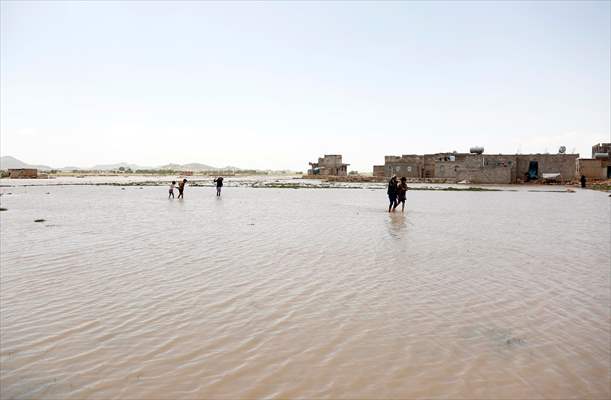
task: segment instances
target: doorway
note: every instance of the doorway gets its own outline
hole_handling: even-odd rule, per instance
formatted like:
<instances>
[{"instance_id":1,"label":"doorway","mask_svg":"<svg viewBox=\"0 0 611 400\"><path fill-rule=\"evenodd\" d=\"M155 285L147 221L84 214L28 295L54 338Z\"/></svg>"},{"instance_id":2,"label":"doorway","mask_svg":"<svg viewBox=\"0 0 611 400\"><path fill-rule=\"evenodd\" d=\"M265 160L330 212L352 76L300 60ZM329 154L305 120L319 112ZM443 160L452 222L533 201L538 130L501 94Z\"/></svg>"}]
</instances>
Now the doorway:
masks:
<instances>
[{"instance_id":1,"label":"doorway","mask_svg":"<svg viewBox=\"0 0 611 400\"><path fill-rule=\"evenodd\" d=\"M528 171L527 180L534 180L538 179L538 161L530 161Z\"/></svg>"}]
</instances>

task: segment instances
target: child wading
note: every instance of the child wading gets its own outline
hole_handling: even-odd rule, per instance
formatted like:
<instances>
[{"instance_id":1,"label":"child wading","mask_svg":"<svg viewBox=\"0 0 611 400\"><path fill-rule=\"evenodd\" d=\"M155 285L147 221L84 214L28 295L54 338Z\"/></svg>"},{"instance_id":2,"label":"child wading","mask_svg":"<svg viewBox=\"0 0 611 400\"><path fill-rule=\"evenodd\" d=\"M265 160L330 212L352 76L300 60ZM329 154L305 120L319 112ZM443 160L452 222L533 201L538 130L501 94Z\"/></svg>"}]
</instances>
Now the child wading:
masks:
<instances>
[{"instance_id":1,"label":"child wading","mask_svg":"<svg viewBox=\"0 0 611 400\"><path fill-rule=\"evenodd\" d=\"M169 194L168 199L170 198L174 198L174 190L176 183L176 181L172 181L169 188Z\"/></svg>"},{"instance_id":2,"label":"child wading","mask_svg":"<svg viewBox=\"0 0 611 400\"><path fill-rule=\"evenodd\" d=\"M187 179L185 178L179 183L178 188L179 193L178 198L184 198L183 192L184 192L185 185L187 181Z\"/></svg>"},{"instance_id":3,"label":"child wading","mask_svg":"<svg viewBox=\"0 0 611 400\"><path fill-rule=\"evenodd\" d=\"M397 205L397 184L396 175L393 175L390 180L388 184L388 188L387 192L390 204L389 205L388 212L394 211L394 207L395 209Z\"/></svg>"},{"instance_id":4,"label":"child wading","mask_svg":"<svg viewBox=\"0 0 611 400\"><path fill-rule=\"evenodd\" d=\"M221 196L221 191L223 184L223 177L218 177L213 181L216 182L216 193L217 197Z\"/></svg>"},{"instance_id":5,"label":"child wading","mask_svg":"<svg viewBox=\"0 0 611 400\"><path fill-rule=\"evenodd\" d=\"M402 177L401 179L401 183L397 185L397 202L394 207L393 210L394 211L400 202L402 205L402 210L400 211L404 212L404 210L406 199L406 193L408 189L406 182L406 177Z\"/></svg>"}]
</instances>

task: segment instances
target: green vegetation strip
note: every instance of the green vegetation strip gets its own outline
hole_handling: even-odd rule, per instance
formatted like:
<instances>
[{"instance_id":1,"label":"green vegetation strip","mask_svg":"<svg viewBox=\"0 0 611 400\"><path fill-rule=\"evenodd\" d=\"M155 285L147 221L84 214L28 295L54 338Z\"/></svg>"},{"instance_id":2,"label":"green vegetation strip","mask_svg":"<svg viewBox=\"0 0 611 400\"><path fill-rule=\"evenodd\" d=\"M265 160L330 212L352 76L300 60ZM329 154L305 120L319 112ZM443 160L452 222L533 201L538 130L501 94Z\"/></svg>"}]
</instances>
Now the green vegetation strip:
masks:
<instances>
[{"instance_id":1,"label":"green vegetation strip","mask_svg":"<svg viewBox=\"0 0 611 400\"><path fill-rule=\"evenodd\" d=\"M593 190L604 191L606 192L611 191L611 184L596 184L592 186L592 188Z\"/></svg>"}]
</instances>

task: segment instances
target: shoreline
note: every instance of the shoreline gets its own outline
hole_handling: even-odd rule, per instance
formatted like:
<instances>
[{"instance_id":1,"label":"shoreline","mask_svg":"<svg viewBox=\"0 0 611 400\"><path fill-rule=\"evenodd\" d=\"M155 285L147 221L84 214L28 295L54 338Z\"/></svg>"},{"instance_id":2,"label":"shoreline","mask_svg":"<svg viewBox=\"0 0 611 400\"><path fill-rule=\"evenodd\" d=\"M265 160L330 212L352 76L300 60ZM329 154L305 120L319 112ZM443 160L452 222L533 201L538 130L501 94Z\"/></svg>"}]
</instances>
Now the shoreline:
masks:
<instances>
[{"instance_id":1,"label":"shoreline","mask_svg":"<svg viewBox=\"0 0 611 400\"><path fill-rule=\"evenodd\" d=\"M387 186L386 180L375 177L360 176L354 177L302 177L295 175L281 175L277 176L261 175L228 176L225 181L225 187L261 188L266 189L356 189L385 190ZM28 187L79 186L156 187L166 186L173 180L177 180L176 176L159 175L155 176L131 174L129 175L92 175L87 177L73 176L52 177L47 179L14 179L4 178L0 180L0 188ZM467 191L476 192L511 191L554 192L569 192L581 187L578 183L574 182L546 184L539 182L508 184L478 184L467 182L450 182L444 179L412 179L408 180L409 191ZM208 176L188 176L188 187L214 187L215 185ZM590 182L585 188L606 193L611 193L611 180Z\"/></svg>"},{"instance_id":2,"label":"shoreline","mask_svg":"<svg viewBox=\"0 0 611 400\"><path fill-rule=\"evenodd\" d=\"M374 190L378 191L386 190L386 186L376 186L364 185L360 186L348 185L311 184L293 183L279 183L273 182L265 183L259 182L253 183L237 182L237 184L228 184L224 187L237 188L270 189L312 189L319 190L330 189L353 190ZM0 185L2 189L25 187L31 188L34 187L48 188L52 187L79 186L108 186L125 188L128 187L165 187L168 182L126 182L122 183L114 182L89 182L85 183L67 183L45 184L34 184ZM489 187L475 186L462 186L451 185L447 186L415 186L409 187L409 191L429 191L452 192L516 192L521 191L517 188L502 188L493 186ZM563 190L550 188L545 190L529 189L524 191L530 192L553 193L576 193L572 188L567 187ZM200 188L215 188L214 184L191 183L187 187Z\"/></svg>"}]
</instances>

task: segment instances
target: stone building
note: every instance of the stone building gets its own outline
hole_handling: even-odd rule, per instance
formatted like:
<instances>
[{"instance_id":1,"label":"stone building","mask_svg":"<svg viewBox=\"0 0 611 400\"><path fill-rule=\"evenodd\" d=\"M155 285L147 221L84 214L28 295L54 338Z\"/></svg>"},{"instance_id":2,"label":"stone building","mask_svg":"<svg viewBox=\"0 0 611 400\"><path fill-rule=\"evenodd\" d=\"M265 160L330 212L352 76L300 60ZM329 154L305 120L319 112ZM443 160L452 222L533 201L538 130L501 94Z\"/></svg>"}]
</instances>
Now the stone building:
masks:
<instances>
[{"instance_id":1,"label":"stone building","mask_svg":"<svg viewBox=\"0 0 611 400\"><path fill-rule=\"evenodd\" d=\"M592 146L592 159L601 158L610 158L611 156L611 143L599 143Z\"/></svg>"},{"instance_id":2,"label":"stone building","mask_svg":"<svg viewBox=\"0 0 611 400\"><path fill-rule=\"evenodd\" d=\"M576 178L577 172L577 160L580 154L528 154L526 155L517 155L517 168L516 175L518 180L526 180L539 179L545 174L551 174L556 173L560 174L560 181L570 181Z\"/></svg>"},{"instance_id":3,"label":"stone building","mask_svg":"<svg viewBox=\"0 0 611 400\"><path fill-rule=\"evenodd\" d=\"M507 184L515 182L515 177L516 163L515 156L509 155L491 155L464 153L447 153L424 156L433 160L428 164L433 166L432 177L457 182L465 181L470 183L483 184Z\"/></svg>"},{"instance_id":4,"label":"stone building","mask_svg":"<svg viewBox=\"0 0 611 400\"><path fill-rule=\"evenodd\" d=\"M17 169L8 169L9 178L14 179L36 179L38 176L38 171L37 169L29 168L19 168Z\"/></svg>"},{"instance_id":5,"label":"stone building","mask_svg":"<svg viewBox=\"0 0 611 400\"><path fill-rule=\"evenodd\" d=\"M592 146L592 159L579 159L577 167L579 176L583 175L590 180L598 180L611 179L611 143L599 143Z\"/></svg>"},{"instance_id":6,"label":"stone building","mask_svg":"<svg viewBox=\"0 0 611 400\"><path fill-rule=\"evenodd\" d=\"M383 165L374 165L373 168L373 176L379 178L384 178L385 176L385 166Z\"/></svg>"},{"instance_id":7,"label":"stone building","mask_svg":"<svg viewBox=\"0 0 611 400\"><path fill-rule=\"evenodd\" d=\"M588 180L600 180L611 179L611 166L608 159L578 159L578 176L584 175Z\"/></svg>"},{"instance_id":8,"label":"stone building","mask_svg":"<svg viewBox=\"0 0 611 400\"><path fill-rule=\"evenodd\" d=\"M348 168L349 164L342 163L342 155L324 155L324 157L319 157L317 162L314 163L312 162L309 163L311 167L308 171L308 175L338 176L348 176Z\"/></svg>"},{"instance_id":9,"label":"stone building","mask_svg":"<svg viewBox=\"0 0 611 400\"><path fill-rule=\"evenodd\" d=\"M576 177L578 154L537 154L517 155L465 153L452 152L422 155L386 156L384 170L386 178L393 175L415 178L434 179L443 181L456 182L464 181L479 184L507 184L540 179L545 174L553 175L560 181L571 181Z\"/></svg>"},{"instance_id":10,"label":"stone building","mask_svg":"<svg viewBox=\"0 0 611 400\"><path fill-rule=\"evenodd\" d=\"M400 156L385 156L384 173L386 177L389 177L395 175L402 177L415 178L421 178L423 173L424 165L424 161L423 156L417 155L404 155Z\"/></svg>"}]
</instances>

